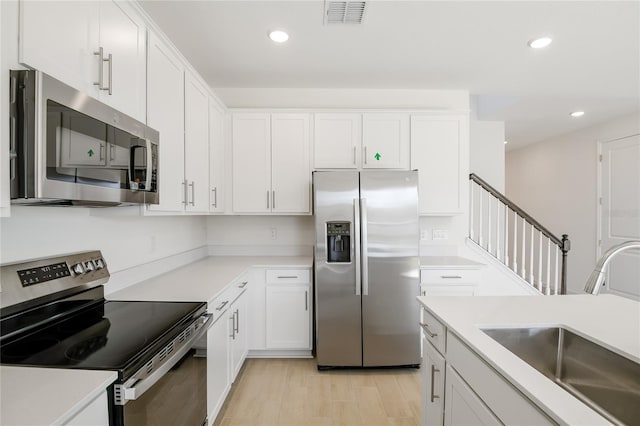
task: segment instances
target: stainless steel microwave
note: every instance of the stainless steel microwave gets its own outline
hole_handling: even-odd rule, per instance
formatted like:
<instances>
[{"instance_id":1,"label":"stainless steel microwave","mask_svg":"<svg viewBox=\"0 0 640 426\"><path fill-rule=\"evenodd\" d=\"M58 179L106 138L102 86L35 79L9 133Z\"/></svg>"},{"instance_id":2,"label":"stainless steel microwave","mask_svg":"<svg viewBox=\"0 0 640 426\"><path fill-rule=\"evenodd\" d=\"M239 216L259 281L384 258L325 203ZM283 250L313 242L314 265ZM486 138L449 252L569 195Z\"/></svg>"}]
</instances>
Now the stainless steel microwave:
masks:
<instances>
[{"instance_id":1,"label":"stainless steel microwave","mask_svg":"<svg viewBox=\"0 0 640 426\"><path fill-rule=\"evenodd\" d=\"M10 183L11 201L15 204L41 204L107 206L147 203L154 204L159 203L158 188L158 154L159 132L134 119L39 71L22 70L10 72Z\"/></svg>"}]
</instances>

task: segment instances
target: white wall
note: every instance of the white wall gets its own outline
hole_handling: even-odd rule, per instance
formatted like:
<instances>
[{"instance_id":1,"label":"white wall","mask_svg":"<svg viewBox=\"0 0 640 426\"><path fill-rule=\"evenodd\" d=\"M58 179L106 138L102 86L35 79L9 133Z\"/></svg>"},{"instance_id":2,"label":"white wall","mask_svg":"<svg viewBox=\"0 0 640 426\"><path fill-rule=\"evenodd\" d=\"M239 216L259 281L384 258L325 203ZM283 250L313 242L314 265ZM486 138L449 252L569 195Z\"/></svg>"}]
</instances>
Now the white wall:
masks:
<instances>
[{"instance_id":1,"label":"white wall","mask_svg":"<svg viewBox=\"0 0 640 426\"><path fill-rule=\"evenodd\" d=\"M504 194L505 188L505 127L504 122L496 121L486 121L470 120L470 172L474 173L484 180L500 192Z\"/></svg>"},{"instance_id":2,"label":"white wall","mask_svg":"<svg viewBox=\"0 0 640 426\"><path fill-rule=\"evenodd\" d=\"M597 142L626 136L640 132L640 118L634 114L593 127L511 151L506 152L506 195L545 226L558 237L566 233L571 241L571 248L568 259L568 292L582 292L585 283L597 260Z\"/></svg>"},{"instance_id":3,"label":"white wall","mask_svg":"<svg viewBox=\"0 0 640 426\"><path fill-rule=\"evenodd\" d=\"M206 244L206 222L204 217L189 216L181 217L92 216L92 208L28 207L11 206L11 217L0 218L0 264L29 259L87 250L101 250L112 274L117 272L199 248ZM138 207L125 207L121 209L138 209Z\"/></svg>"}]
</instances>

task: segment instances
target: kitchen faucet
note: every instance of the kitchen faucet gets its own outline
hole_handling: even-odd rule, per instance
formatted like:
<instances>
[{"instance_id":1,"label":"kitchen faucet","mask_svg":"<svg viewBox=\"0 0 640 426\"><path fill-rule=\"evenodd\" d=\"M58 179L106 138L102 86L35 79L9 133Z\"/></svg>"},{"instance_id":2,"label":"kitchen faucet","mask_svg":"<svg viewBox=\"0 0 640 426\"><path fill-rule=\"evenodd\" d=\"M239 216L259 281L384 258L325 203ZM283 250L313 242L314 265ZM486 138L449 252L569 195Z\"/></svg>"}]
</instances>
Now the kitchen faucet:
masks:
<instances>
[{"instance_id":1,"label":"kitchen faucet","mask_svg":"<svg viewBox=\"0 0 640 426\"><path fill-rule=\"evenodd\" d=\"M633 248L640 248L640 241L633 241L627 241L612 247L604 253L604 254L598 261L594 270L587 281L584 291L591 294L596 295L598 294L605 280L605 275L606 269L612 258L622 251Z\"/></svg>"}]
</instances>

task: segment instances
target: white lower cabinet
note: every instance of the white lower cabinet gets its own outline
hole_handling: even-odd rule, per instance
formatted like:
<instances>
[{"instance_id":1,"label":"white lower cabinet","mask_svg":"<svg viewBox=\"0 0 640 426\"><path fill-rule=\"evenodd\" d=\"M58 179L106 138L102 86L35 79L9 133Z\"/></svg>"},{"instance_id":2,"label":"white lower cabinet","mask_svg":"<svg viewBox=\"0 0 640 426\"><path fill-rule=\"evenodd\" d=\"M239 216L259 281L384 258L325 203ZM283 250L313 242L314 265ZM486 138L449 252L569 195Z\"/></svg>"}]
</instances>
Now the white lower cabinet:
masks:
<instances>
[{"instance_id":1,"label":"white lower cabinet","mask_svg":"<svg viewBox=\"0 0 640 426\"><path fill-rule=\"evenodd\" d=\"M266 346L270 349L311 349L310 332L310 286L304 285L277 285L267 286L266 293Z\"/></svg>"},{"instance_id":2,"label":"white lower cabinet","mask_svg":"<svg viewBox=\"0 0 640 426\"><path fill-rule=\"evenodd\" d=\"M226 312L216 320L207 333L207 402L208 424L212 425L223 404L230 387L229 377L230 365L228 358L229 351L228 324ZM215 309L225 302L223 301L217 306L212 309ZM219 309L227 309L225 305Z\"/></svg>"},{"instance_id":3,"label":"white lower cabinet","mask_svg":"<svg viewBox=\"0 0 640 426\"><path fill-rule=\"evenodd\" d=\"M423 309L422 327L424 332L423 347L422 425L484 425L507 424L532 425L548 425L556 424L530 400L490 366L433 315L427 310Z\"/></svg>"},{"instance_id":4,"label":"white lower cabinet","mask_svg":"<svg viewBox=\"0 0 640 426\"><path fill-rule=\"evenodd\" d=\"M234 382L239 371L246 357L248 349L248 317L247 300L245 296L246 292L243 291L231 305L227 313L229 320L229 336L231 337L230 346L230 381Z\"/></svg>"},{"instance_id":5,"label":"white lower cabinet","mask_svg":"<svg viewBox=\"0 0 640 426\"><path fill-rule=\"evenodd\" d=\"M423 384L422 393L427 396L422 398L422 425L433 425L442 426L444 421L444 392L445 384L444 380L445 370L445 360L443 356L438 353L431 343L430 344L425 337L423 340L423 365L422 369L423 379Z\"/></svg>"},{"instance_id":6,"label":"white lower cabinet","mask_svg":"<svg viewBox=\"0 0 640 426\"><path fill-rule=\"evenodd\" d=\"M108 401L106 390L101 393L67 422L63 425L72 426L109 426Z\"/></svg>"},{"instance_id":7,"label":"white lower cabinet","mask_svg":"<svg viewBox=\"0 0 640 426\"><path fill-rule=\"evenodd\" d=\"M449 364L446 368L446 376L447 380L446 384L445 405L445 425L449 426L488 425L500 425L501 423L484 403L464 381Z\"/></svg>"}]
</instances>

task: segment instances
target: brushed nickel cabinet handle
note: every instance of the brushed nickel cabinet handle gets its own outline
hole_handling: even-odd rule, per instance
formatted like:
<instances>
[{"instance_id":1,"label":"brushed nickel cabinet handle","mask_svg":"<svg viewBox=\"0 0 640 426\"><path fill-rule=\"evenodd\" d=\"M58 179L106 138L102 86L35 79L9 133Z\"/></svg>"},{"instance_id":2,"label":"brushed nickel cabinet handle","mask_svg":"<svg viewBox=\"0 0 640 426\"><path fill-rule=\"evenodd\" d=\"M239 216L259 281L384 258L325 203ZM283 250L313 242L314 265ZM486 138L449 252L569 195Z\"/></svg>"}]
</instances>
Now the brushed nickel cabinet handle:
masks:
<instances>
[{"instance_id":1,"label":"brushed nickel cabinet handle","mask_svg":"<svg viewBox=\"0 0 640 426\"><path fill-rule=\"evenodd\" d=\"M431 367L431 397L430 397L432 404L436 398L440 398L440 396L439 395L435 395L435 382L434 377L435 379L435 373L441 371L438 369L436 369L434 364L432 364Z\"/></svg>"},{"instance_id":2,"label":"brushed nickel cabinet handle","mask_svg":"<svg viewBox=\"0 0 640 426\"><path fill-rule=\"evenodd\" d=\"M230 302L227 301L223 301L225 302L222 302L219 306L215 308L217 312L221 310Z\"/></svg>"},{"instance_id":3,"label":"brushed nickel cabinet handle","mask_svg":"<svg viewBox=\"0 0 640 426\"><path fill-rule=\"evenodd\" d=\"M433 332L428 328L428 324L424 323L420 323L420 324L425 332L426 333L430 336L428 337L434 338L438 336L438 334Z\"/></svg>"},{"instance_id":4,"label":"brushed nickel cabinet handle","mask_svg":"<svg viewBox=\"0 0 640 426\"><path fill-rule=\"evenodd\" d=\"M103 81L104 76L103 73L103 68L104 56L103 47L99 47L98 51L93 53L95 55L93 56L98 56L99 65L98 76L98 81L93 83L93 85L97 85L100 90L104 90Z\"/></svg>"},{"instance_id":5,"label":"brushed nickel cabinet handle","mask_svg":"<svg viewBox=\"0 0 640 426\"><path fill-rule=\"evenodd\" d=\"M460 279L463 277L459 275L441 275L440 277L443 279Z\"/></svg>"},{"instance_id":6,"label":"brushed nickel cabinet handle","mask_svg":"<svg viewBox=\"0 0 640 426\"><path fill-rule=\"evenodd\" d=\"M109 95L112 95L113 77L113 61L112 54L110 53L107 60L106 60L109 64L109 78L108 80L109 84L107 89Z\"/></svg>"}]
</instances>

